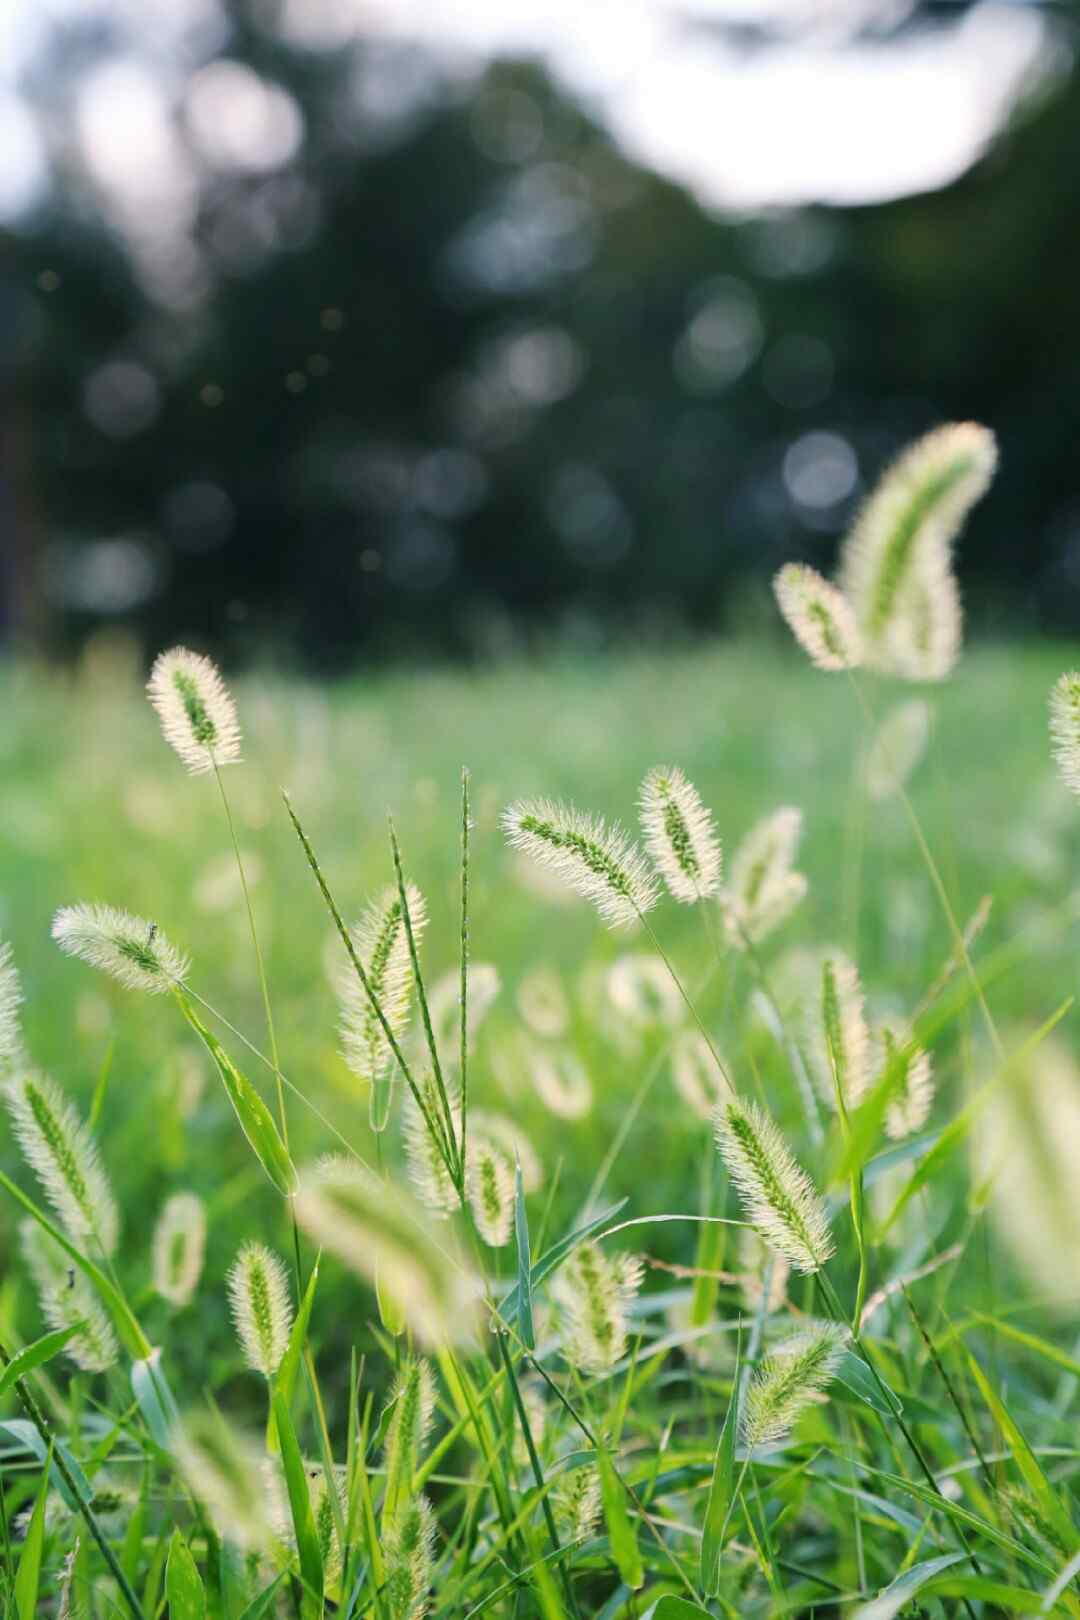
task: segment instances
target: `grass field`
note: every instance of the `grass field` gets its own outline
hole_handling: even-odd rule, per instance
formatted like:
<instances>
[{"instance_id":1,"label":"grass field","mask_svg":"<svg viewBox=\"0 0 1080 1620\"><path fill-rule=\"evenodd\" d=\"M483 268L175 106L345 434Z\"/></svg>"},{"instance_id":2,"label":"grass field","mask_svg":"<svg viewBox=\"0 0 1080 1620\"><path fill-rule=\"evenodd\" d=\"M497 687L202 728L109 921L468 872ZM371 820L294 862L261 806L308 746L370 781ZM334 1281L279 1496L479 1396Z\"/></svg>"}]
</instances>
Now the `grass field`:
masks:
<instances>
[{"instance_id":1,"label":"grass field","mask_svg":"<svg viewBox=\"0 0 1080 1620\"><path fill-rule=\"evenodd\" d=\"M621 1218L739 1212L705 1123L672 1085L670 1047L689 1016L661 975L658 1009L635 1018L610 971L649 943L602 928L590 907L542 882L505 845L497 818L511 799L557 796L635 827L638 786L650 765L681 765L713 811L727 858L755 820L786 804L806 817L796 865L810 879L807 898L759 952L716 947L701 909L662 900L650 919L741 1091L765 1099L812 1178L835 1198L832 1285L850 1315L857 1273L840 1126L826 1107L818 1141L762 998L759 972L783 984L792 946L836 944L856 960L873 1017L909 1018L954 951L949 928L900 799L868 802L860 770L866 726L845 677L824 677L772 642L609 662L557 660L493 672L392 674L326 689L265 675L236 682L245 758L226 775L267 969L283 1072L323 1118L289 1095L289 1145L297 1164L346 1142L403 1179L399 1103L380 1143L368 1128L368 1097L339 1054L331 973L341 947L277 792L286 786L348 920L393 880L385 817L392 810L407 874L426 896L431 919L421 953L429 986L458 969L460 770L471 770L470 940L473 964L494 963L500 989L475 1038L469 1105L510 1116L543 1161L543 1185L528 1198L533 1258L596 1208L627 1199ZM801 1416L792 1441L754 1466L723 1533L722 1579L698 1579L717 1441L733 1387L735 1322L754 1346L822 1309L809 1279L796 1279L774 1324L729 1281L735 1230L673 1222L641 1226L607 1241L647 1258L627 1359L595 1383L553 1348L543 1367L617 1456L621 1474L572 1554L535 1573L551 1531L527 1460L486 1456L464 1432L447 1449L431 1488L439 1515L431 1614L642 1616L663 1594L683 1594L658 1620L701 1614L846 1613L906 1573L925 1614L1040 1612L1080 1613L1074 1584L1051 1590L1080 1543L1075 1522L1078 1255L1062 1253L1060 1290L1008 1242L962 1135L886 1235L875 1227L931 1144L1000 1067L964 971L956 971L918 1029L933 1058L938 1092L918 1150L865 1142L870 1293L959 1249L910 1292L928 1340L898 1288L871 1319L876 1369L902 1400L913 1451L864 1370ZM287 1209L251 1155L209 1061L168 998L136 995L60 953L48 935L54 909L75 901L106 902L146 917L192 956L191 985L264 1051L265 1025L248 925L216 785L179 768L130 669L99 655L74 678L11 667L0 673L0 938L10 941L23 984L25 1045L94 1124L124 1221L115 1270L184 1410L213 1398L232 1421L257 1431L266 1418L266 1385L246 1368L226 1311L225 1272L248 1237L292 1254ZM1059 783L1046 744L1046 695L1071 649L1013 646L972 649L951 681L931 691L932 745L910 781L911 799L961 925L989 894L993 910L972 951L996 1029L1011 1052L1076 991L1080 808ZM253 1566L226 1574L201 1511L186 1501L151 1444L125 1368L72 1378L55 1360L32 1379L88 1470L116 1418L110 1467L131 1494L110 1535L147 1617L164 1599L162 1559L174 1521L190 1532L211 1613L239 1618L259 1586ZM360 1391L377 1418L405 1339L389 1346L369 1287L333 1258L325 1261L309 1336L336 1462L345 1465L351 1353L367 1357ZM532 1082L519 1037L554 979L567 1001L563 1035L590 1080L591 1104L574 1119L555 1114ZM166 1196L194 1191L209 1215L205 1267L192 1303L173 1308L151 1288L150 1236ZM18 1208L0 1205L0 1341L21 1346L45 1331L19 1253ZM329 1612L407 1616L423 1608L373 1581L371 1542L357 1529ZM39 1475L13 1441L4 1471L6 1612L20 1615L8 1525L33 1500ZM566 1478L586 1443L552 1393L531 1379L529 1397L549 1407L539 1466ZM76 1593L85 1613L119 1613L118 1585L83 1532ZM79 1522L50 1518L39 1613L58 1603L58 1570ZM219 1023L216 1033L273 1106L271 1074ZM484 1256L493 1295L517 1275L514 1240ZM304 1560L274 1601L318 1614ZM293 1409L302 1447L319 1456L311 1401L301 1379ZM452 1431L461 1409L441 1365L435 1440ZM34 1187L4 1124L0 1168L27 1191ZM473 1387L501 1365L491 1335L472 1354ZM970 1349L1012 1417L996 1415L966 1356ZM865 682L879 714L911 691ZM1067 1011L1052 1040L1075 1050L1077 1014ZM490 1399L513 1428L505 1379ZM1068 1208L1047 1246L1077 1233Z\"/></svg>"}]
</instances>

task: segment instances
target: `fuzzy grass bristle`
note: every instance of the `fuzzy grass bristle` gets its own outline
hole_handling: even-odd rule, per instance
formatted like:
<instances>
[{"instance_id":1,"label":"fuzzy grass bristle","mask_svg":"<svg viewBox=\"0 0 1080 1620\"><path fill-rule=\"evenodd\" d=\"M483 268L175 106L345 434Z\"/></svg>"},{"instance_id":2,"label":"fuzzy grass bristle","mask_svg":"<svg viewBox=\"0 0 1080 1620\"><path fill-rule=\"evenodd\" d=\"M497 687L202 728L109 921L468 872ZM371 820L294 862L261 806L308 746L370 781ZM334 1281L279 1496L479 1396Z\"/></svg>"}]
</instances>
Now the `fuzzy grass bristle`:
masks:
<instances>
[{"instance_id":1,"label":"fuzzy grass bristle","mask_svg":"<svg viewBox=\"0 0 1080 1620\"><path fill-rule=\"evenodd\" d=\"M24 1065L25 1061L20 1022L20 1009L23 999L18 973L14 963L12 948L9 943L0 941L0 1077L13 1068Z\"/></svg>"},{"instance_id":2,"label":"fuzzy grass bristle","mask_svg":"<svg viewBox=\"0 0 1080 1620\"><path fill-rule=\"evenodd\" d=\"M118 1208L91 1130L56 1083L43 1074L26 1073L13 1078L4 1088L4 1097L21 1153L39 1180L47 1198L71 1238L97 1254L111 1257L116 1249L120 1225Z\"/></svg>"},{"instance_id":3,"label":"fuzzy grass bristle","mask_svg":"<svg viewBox=\"0 0 1080 1620\"><path fill-rule=\"evenodd\" d=\"M755 1103L730 1098L719 1106L714 1119L719 1150L753 1227L770 1247L786 1258L801 1273L818 1271L834 1253L826 1208L812 1183L795 1159L774 1122Z\"/></svg>"},{"instance_id":4,"label":"fuzzy grass bristle","mask_svg":"<svg viewBox=\"0 0 1080 1620\"><path fill-rule=\"evenodd\" d=\"M367 977L371 992L369 997L350 963L344 963L336 981L341 1011L340 1030L343 1056L354 1074L371 1086L384 1077L392 1060L392 1047L370 997L378 1004L396 1040L401 1038L408 1021L413 980L411 959L399 891L389 887L366 910L352 932L353 945ZM427 908L421 892L411 882L405 889L414 941L418 944L427 925Z\"/></svg>"},{"instance_id":5,"label":"fuzzy grass bristle","mask_svg":"<svg viewBox=\"0 0 1080 1620\"><path fill-rule=\"evenodd\" d=\"M776 1445L785 1439L803 1411L821 1394L835 1376L845 1349L846 1330L833 1323L819 1323L778 1345L764 1358L748 1386L742 1413L742 1438L749 1452L759 1447Z\"/></svg>"},{"instance_id":6,"label":"fuzzy grass bristle","mask_svg":"<svg viewBox=\"0 0 1080 1620\"><path fill-rule=\"evenodd\" d=\"M827 581L811 566L790 562L780 569L773 582L774 593L781 612L793 634L814 665L824 671L842 671L857 668L862 660L861 639L851 606L841 591Z\"/></svg>"},{"instance_id":7,"label":"fuzzy grass bristle","mask_svg":"<svg viewBox=\"0 0 1080 1620\"><path fill-rule=\"evenodd\" d=\"M208 774L219 766L240 760L241 733L235 705L214 663L208 658L180 646L157 655L146 690L159 719L165 739L174 749L191 774Z\"/></svg>"},{"instance_id":8,"label":"fuzzy grass bristle","mask_svg":"<svg viewBox=\"0 0 1080 1620\"><path fill-rule=\"evenodd\" d=\"M929 1118L935 1095L933 1066L930 1054L909 1038L884 1026L877 1034L881 1052L881 1079L891 1070L893 1085L885 1116L885 1131L892 1140L900 1140L920 1130Z\"/></svg>"},{"instance_id":9,"label":"fuzzy grass bristle","mask_svg":"<svg viewBox=\"0 0 1080 1620\"><path fill-rule=\"evenodd\" d=\"M384 1599L388 1620L422 1620L429 1610L434 1559L435 1517L427 1498L421 1495L414 1499L396 1519L384 1542L383 1553L386 1569Z\"/></svg>"},{"instance_id":10,"label":"fuzzy grass bristle","mask_svg":"<svg viewBox=\"0 0 1080 1620\"><path fill-rule=\"evenodd\" d=\"M250 1241L241 1248L227 1276L227 1287L234 1324L248 1366L269 1380L276 1371L286 1350L292 1321L292 1307L286 1270L280 1258L264 1245Z\"/></svg>"},{"instance_id":11,"label":"fuzzy grass bristle","mask_svg":"<svg viewBox=\"0 0 1080 1620\"><path fill-rule=\"evenodd\" d=\"M694 786L679 768L658 766L649 771L642 784L639 797L639 813L644 840L655 867L676 900L689 905L714 895L719 887L722 868L721 850L712 816Z\"/></svg>"},{"instance_id":12,"label":"fuzzy grass bristle","mask_svg":"<svg viewBox=\"0 0 1080 1620\"><path fill-rule=\"evenodd\" d=\"M1080 672L1072 671L1060 675L1051 692L1049 702L1052 751L1063 782L1075 794L1080 795Z\"/></svg>"},{"instance_id":13,"label":"fuzzy grass bristle","mask_svg":"<svg viewBox=\"0 0 1080 1620\"><path fill-rule=\"evenodd\" d=\"M517 803L506 809L501 822L508 842L564 881L595 906L603 921L615 928L631 926L655 905L659 892L657 882L643 854L620 828L608 826L601 818L590 816L562 803L542 800Z\"/></svg>"},{"instance_id":14,"label":"fuzzy grass bristle","mask_svg":"<svg viewBox=\"0 0 1080 1620\"><path fill-rule=\"evenodd\" d=\"M118 1347L115 1333L97 1295L84 1274L52 1238L34 1221L28 1218L19 1224L20 1250L34 1281L43 1317L51 1330L62 1330L81 1322L80 1330L64 1345L64 1353L82 1372L97 1373L108 1371L118 1360Z\"/></svg>"},{"instance_id":15,"label":"fuzzy grass bristle","mask_svg":"<svg viewBox=\"0 0 1080 1620\"><path fill-rule=\"evenodd\" d=\"M160 933L155 923L109 906L82 903L61 908L54 916L51 930L53 939L65 953L79 958L110 975L128 988L144 990L154 994L168 991L183 983L190 970L189 959Z\"/></svg>"},{"instance_id":16,"label":"fuzzy grass bristle","mask_svg":"<svg viewBox=\"0 0 1080 1620\"><path fill-rule=\"evenodd\" d=\"M171 1438L171 1449L193 1496L208 1510L212 1524L239 1549L251 1553L269 1550L274 1540L270 1498L265 1488L262 1464L263 1450L254 1439L225 1420L217 1410L192 1412L176 1427Z\"/></svg>"},{"instance_id":17,"label":"fuzzy grass bristle","mask_svg":"<svg viewBox=\"0 0 1080 1620\"><path fill-rule=\"evenodd\" d=\"M802 833L802 812L795 807L784 806L754 824L739 845L731 862L728 881L720 897L729 941L738 949L761 943L787 919L805 896L808 886L806 877L792 867Z\"/></svg>"},{"instance_id":18,"label":"fuzzy grass bristle","mask_svg":"<svg viewBox=\"0 0 1080 1620\"><path fill-rule=\"evenodd\" d=\"M563 1314L564 1326L564 1350L572 1361L586 1371L597 1373L610 1370L625 1353L628 1335L628 1309L637 1296L643 1277L643 1264L636 1255L622 1254L610 1259L596 1242L585 1242L577 1246L558 1272L553 1292Z\"/></svg>"},{"instance_id":19,"label":"fuzzy grass bristle","mask_svg":"<svg viewBox=\"0 0 1080 1620\"><path fill-rule=\"evenodd\" d=\"M871 1047L864 1009L864 997L856 966L844 952L831 950L824 953L821 965L820 992L810 1025L808 1045L821 1098L832 1109L837 1110L841 1099L845 1109L856 1107L865 1095L870 1082Z\"/></svg>"},{"instance_id":20,"label":"fuzzy grass bristle","mask_svg":"<svg viewBox=\"0 0 1080 1620\"><path fill-rule=\"evenodd\" d=\"M152 1267L154 1287L159 1295L178 1308L186 1306L194 1296L202 1273L207 1230L206 1209L201 1199L189 1192L180 1192L167 1199L161 1210L152 1238Z\"/></svg>"},{"instance_id":21,"label":"fuzzy grass bristle","mask_svg":"<svg viewBox=\"0 0 1080 1620\"><path fill-rule=\"evenodd\" d=\"M469 1135L467 1155L466 1190L476 1229L483 1241L491 1247L503 1247L509 1240L513 1226L515 1187L514 1172L505 1155L474 1130Z\"/></svg>"}]
</instances>

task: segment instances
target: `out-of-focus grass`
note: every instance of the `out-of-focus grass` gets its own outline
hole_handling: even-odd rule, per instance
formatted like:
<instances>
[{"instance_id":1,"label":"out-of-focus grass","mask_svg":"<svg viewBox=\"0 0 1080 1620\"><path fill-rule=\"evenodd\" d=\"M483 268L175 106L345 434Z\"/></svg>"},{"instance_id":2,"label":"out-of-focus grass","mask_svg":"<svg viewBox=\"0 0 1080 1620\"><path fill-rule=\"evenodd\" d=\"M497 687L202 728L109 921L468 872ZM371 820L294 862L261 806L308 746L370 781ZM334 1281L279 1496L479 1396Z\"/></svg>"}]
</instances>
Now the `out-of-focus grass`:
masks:
<instances>
[{"instance_id":1,"label":"out-of-focus grass","mask_svg":"<svg viewBox=\"0 0 1080 1620\"><path fill-rule=\"evenodd\" d=\"M785 802L801 806L807 823L798 866L810 876L810 898L767 950L832 939L855 950L871 1002L909 1011L950 950L949 937L898 802L866 807L852 786L862 723L846 678L820 676L774 648L741 643L675 656L589 662L565 659L480 673L387 674L326 689L265 674L234 682L245 735L244 762L226 774L262 934L285 1072L367 1157L373 1153L365 1105L336 1050L332 930L276 792L287 785L347 917L391 879L385 812L393 810L408 871L428 896L432 917L424 958L433 977L456 966L460 766L471 767L474 817L471 936L474 958L497 963L503 990L478 1043L473 1099L509 1110L531 1131L550 1169L562 1160L559 1216L573 1215L656 1048L648 1041L629 1053L597 1037L598 968L641 943L604 932L586 906L538 892L503 845L497 815L507 800L543 792L633 823L639 780L652 763L679 763L712 806L728 852L757 817ZM126 1265L137 1266L165 1194L189 1185L207 1199L212 1219L207 1279L219 1278L239 1241L283 1222L278 1201L260 1179L212 1075L186 1121L178 1104L186 1079L204 1068L168 999L131 995L56 951L47 932L54 907L78 899L108 902L150 917L194 958L192 983L260 1045L265 1041L254 963L215 783L188 777L162 739L132 671L100 659L73 678L10 667L0 674L3 812L0 816L0 934L12 941L27 997L25 1031L34 1059L86 1102L107 1058L111 1064L98 1133L128 1222ZM1018 938L1018 958L989 993L1002 1024L1041 1019L1075 984L1076 941L1069 900L1080 865L1080 813L1055 779L1046 742L1045 697L1068 649L1007 647L970 652L952 682L931 694L935 738L911 788L962 920L991 892L995 909L979 953ZM593 1112L576 1124L550 1118L524 1078L491 1061L518 1022L514 997L524 973L553 966L581 1010L575 1036L592 1069ZM662 1074L610 1177L611 1192L633 1194L635 1214L692 1206L704 1138ZM734 1065L740 1065L750 981L731 959L701 1001ZM691 984L709 970L708 938L696 913L666 901L656 913L656 928ZM319 1122L292 1103L289 1121L299 1153L333 1146ZM197 1306L213 1345L225 1342L218 1288ZM911 693L867 684L879 712ZM945 1090L969 1083L959 1059L941 1067ZM3 1131L0 1162L17 1175L14 1147ZM11 1210L0 1221L0 1243L6 1250L15 1223ZM254 1079L266 1077L230 1040Z\"/></svg>"}]
</instances>

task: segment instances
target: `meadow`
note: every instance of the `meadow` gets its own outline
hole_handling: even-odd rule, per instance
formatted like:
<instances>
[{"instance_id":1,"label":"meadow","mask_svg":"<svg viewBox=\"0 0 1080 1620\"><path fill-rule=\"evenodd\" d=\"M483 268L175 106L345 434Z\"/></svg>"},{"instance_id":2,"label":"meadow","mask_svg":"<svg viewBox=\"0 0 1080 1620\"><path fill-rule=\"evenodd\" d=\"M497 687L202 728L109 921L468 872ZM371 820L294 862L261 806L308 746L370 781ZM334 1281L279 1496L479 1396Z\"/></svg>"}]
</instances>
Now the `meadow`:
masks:
<instances>
[{"instance_id":1,"label":"meadow","mask_svg":"<svg viewBox=\"0 0 1080 1620\"><path fill-rule=\"evenodd\" d=\"M198 1012L275 1111L268 1045L257 967L227 822L213 777L186 775L166 745L127 652L101 644L69 674L12 665L0 672L0 931L19 971L24 1048L92 1123L122 1221L108 1270L160 1358L73 1372L59 1343L3 1381L3 1614L368 1615L616 1616L1080 1613L1075 1499L1078 1264L1074 1199L1080 1072L1074 1068L1080 810L1050 760L1045 701L1071 653L1060 645L975 645L947 683L927 688L930 740L908 783L915 825L896 791L867 795L866 749L874 728L845 677L826 677L774 634L658 656L552 656L491 671L392 672L325 688L263 669L234 682L244 758L224 773L264 958L294 1164L344 1148L408 1186L402 1077L389 1084L387 1129L372 1132L369 1090L342 1056L336 983L345 955L279 791L286 787L338 907L350 924L395 880L386 813L430 918L418 948L447 1077L456 1070L461 897L461 768L469 768L468 940L475 1026L468 1056L469 1109L507 1121L522 1167L490 1159L491 1237L481 1209L433 1225L434 1241L474 1246L492 1319L443 1340L371 1287L370 1254L352 1263L314 1217L299 1231L240 1128L208 1048L166 995L140 995L60 953L49 931L57 907L91 901L132 911L192 957L188 984L228 1021ZM661 900L648 919L695 1011L645 934L605 929L585 902L507 846L498 818L512 800L562 798L635 829L641 780L656 765L679 765L712 813L728 869L748 829L784 805L800 809L806 897L751 951L725 931L718 906ZM836 1249L827 1290L743 1246L747 1229L707 1112L723 1093L706 1059L677 1077L701 1021L738 1091L766 1105L828 1204ZM849 1114L799 1088L806 962L827 944L857 964L869 1022L914 1030L933 1063L935 1096L915 1131L882 1129L897 1080L887 1061ZM246 1241L267 1243L306 1286L318 1247L326 1249L286 1390L237 1339L225 1278ZM10 1355L47 1334L27 1268L19 1205L0 1204L0 1341ZM205 1255L187 1300L165 1298L152 1241L166 1199L193 1193L206 1211ZM821 1353L789 1418L747 1434L755 1378ZM44 1483L23 1390L88 1482L83 1513L62 1470ZM1041 1083L1063 1096L1059 1130L1023 1132ZM27 1196L40 1196L5 1121L0 1168ZM172 1401L216 1433L184 1454L168 1419ZM918 839L922 834L970 947L967 972ZM912 689L868 675L858 688L880 718ZM260 1448L268 1453L282 1512L259 1530ZM856 1333L815 1342L831 1300ZM640 1223L537 1262L597 1216L589 1235ZM426 1045L416 1018L400 1038L419 1074ZM803 1348L768 1357L794 1327ZM279 1433L262 1447L270 1395ZM270 1335L287 1339L296 1297ZM521 1297L532 1254L532 1310Z\"/></svg>"}]
</instances>

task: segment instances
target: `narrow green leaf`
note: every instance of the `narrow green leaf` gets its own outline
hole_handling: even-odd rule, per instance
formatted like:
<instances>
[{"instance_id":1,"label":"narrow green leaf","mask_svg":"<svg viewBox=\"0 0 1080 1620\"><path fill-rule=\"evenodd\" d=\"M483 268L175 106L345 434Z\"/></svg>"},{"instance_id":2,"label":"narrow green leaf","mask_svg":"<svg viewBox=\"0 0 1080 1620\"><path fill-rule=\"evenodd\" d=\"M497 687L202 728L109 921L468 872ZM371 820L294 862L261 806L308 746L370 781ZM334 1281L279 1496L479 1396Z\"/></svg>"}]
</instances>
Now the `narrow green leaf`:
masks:
<instances>
[{"instance_id":1,"label":"narrow green leaf","mask_svg":"<svg viewBox=\"0 0 1080 1620\"><path fill-rule=\"evenodd\" d=\"M891 1620L911 1599L914 1593L939 1574L967 1556L962 1552L957 1552L917 1563L882 1590L876 1598L854 1610L854 1620Z\"/></svg>"},{"instance_id":2,"label":"narrow green leaf","mask_svg":"<svg viewBox=\"0 0 1080 1620\"><path fill-rule=\"evenodd\" d=\"M45 1506L49 1488L49 1466L44 1471L16 1572L13 1593L17 1620L33 1620L37 1611L45 1525ZM48 1454L48 1462L51 1463L51 1447Z\"/></svg>"},{"instance_id":3,"label":"narrow green leaf","mask_svg":"<svg viewBox=\"0 0 1080 1620\"><path fill-rule=\"evenodd\" d=\"M309 1326L318 1279L321 1254L315 1260L301 1304L293 1323L284 1355L273 1380L273 1392L282 1394L289 1405L291 1400ZM268 1451L276 1455L278 1447L274 1409L272 1404L268 1419L266 1441Z\"/></svg>"},{"instance_id":4,"label":"narrow green leaf","mask_svg":"<svg viewBox=\"0 0 1080 1620\"><path fill-rule=\"evenodd\" d=\"M267 1612L286 1578L284 1570L275 1580L252 1600L236 1619L238 1620L259 1620Z\"/></svg>"},{"instance_id":5,"label":"narrow green leaf","mask_svg":"<svg viewBox=\"0 0 1080 1620\"><path fill-rule=\"evenodd\" d=\"M844 1349L834 1377L879 1414L891 1417L903 1411L903 1405L893 1390L882 1380L894 1404L890 1406L889 1402L882 1396L880 1388L865 1362L850 1349Z\"/></svg>"},{"instance_id":6,"label":"narrow green leaf","mask_svg":"<svg viewBox=\"0 0 1080 1620\"><path fill-rule=\"evenodd\" d=\"M710 1620L707 1611L696 1604L676 1595L668 1594L662 1598L645 1613L641 1620Z\"/></svg>"},{"instance_id":7,"label":"narrow green leaf","mask_svg":"<svg viewBox=\"0 0 1080 1620\"><path fill-rule=\"evenodd\" d=\"M976 1358L968 1351L967 1355L970 1370L984 1399L1001 1431L1006 1444L1021 1474L1066 1548L1074 1548L1077 1543L1077 1532L1069 1516L1034 1455L1026 1439L1002 1402L992 1388Z\"/></svg>"},{"instance_id":8,"label":"narrow green leaf","mask_svg":"<svg viewBox=\"0 0 1080 1620\"><path fill-rule=\"evenodd\" d=\"M177 999L188 1022L203 1042L215 1063L241 1128L272 1184L285 1196L293 1195L298 1185L297 1173L269 1109L256 1089L237 1067L213 1034L203 1025L181 991L177 990Z\"/></svg>"},{"instance_id":9,"label":"narrow green leaf","mask_svg":"<svg viewBox=\"0 0 1080 1620\"><path fill-rule=\"evenodd\" d=\"M164 1450L169 1450L171 1432L179 1420L178 1408L161 1367L161 1350L156 1348L149 1356L135 1362L132 1367L131 1380L134 1394L154 1441Z\"/></svg>"},{"instance_id":10,"label":"narrow green leaf","mask_svg":"<svg viewBox=\"0 0 1080 1620\"><path fill-rule=\"evenodd\" d=\"M166 1570L166 1594L169 1607L169 1620L206 1620L206 1598L203 1583L193 1557L179 1530L174 1529L169 1548Z\"/></svg>"},{"instance_id":11,"label":"narrow green leaf","mask_svg":"<svg viewBox=\"0 0 1080 1620\"><path fill-rule=\"evenodd\" d=\"M50 1466L50 1486L57 1490L71 1511L77 1511L92 1500L92 1489L80 1466L63 1442L59 1440L52 1449L61 1454L75 1488L75 1495L69 1488L62 1474L53 1461ZM0 1423L0 1434L6 1434L44 1465L52 1453L34 1424L24 1419L7 1419Z\"/></svg>"},{"instance_id":12,"label":"narrow green leaf","mask_svg":"<svg viewBox=\"0 0 1080 1620\"><path fill-rule=\"evenodd\" d=\"M623 1198L552 1245L530 1268L530 1286L534 1291L543 1280L555 1270L573 1249L607 1224L627 1204L627 1199ZM504 1297L499 1308L499 1313L508 1325L512 1324L518 1316L520 1309L519 1287L515 1283Z\"/></svg>"},{"instance_id":13,"label":"narrow green leaf","mask_svg":"<svg viewBox=\"0 0 1080 1620\"><path fill-rule=\"evenodd\" d=\"M603 1510L612 1555L622 1580L633 1591L639 1590L644 1582L644 1572L635 1528L627 1512L627 1497L607 1449L598 1448L597 1457L601 1486Z\"/></svg>"},{"instance_id":14,"label":"narrow green leaf","mask_svg":"<svg viewBox=\"0 0 1080 1620\"><path fill-rule=\"evenodd\" d=\"M96 1264L81 1253L59 1227L55 1225L33 1199L0 1170L0 1184L63 1250L87 1277L110 1313L122 1341L131 1354L139 1359L151 1353L152 1347L123 1296Z\"/></svg>"},{"instance_id":15,"label":"narrow green leaf","mask_svg":"<svg viewBox=\"0 0 1080 1620\"><path fill-rule=\"evenodd\" d=\"M303 1460L297 1443L288 1405L283 1393L279 1389L274 1396L274 1413L299 1560L300 1572L303 1589L301 1608L302 1620L319 1620L323 1613L324 1569Z\"/></svg>"},{"instance_id":16,"label":"narrow green leaf","mask_svg":"<svg viewBox=\"0 0 1080 1620\"><path fill-rule=\"evenodd\" d=\"M63 1348L67 1341L81 1329L84 1324L80 1321L43 1336L14 1355L0 1374L0 1395L6 1393L17 1380L56 1356Z\"/></svg>"},{"instance_id":17,"label":"narrow green leaf","mask_svg":"<svg viewBox=\"0 0 1080 1620\"><path fill-rule=\"evenodd\" d=\"M515 1233L517 1264L517 1313L519 1334L524 1345L530 1350L535 1349L531 1278L531 1249L520 1159L517 1159L515 1171Z\"/></svg>"},{"instance_id":18,"label":"narrow green leaf","mask_svg":"<svg viewBox=\"0 0 1080 1620\"><path fill-rule=\"evenodd\" d=\"M731 1396L718 1442L703 1529L699 1571L699 1586L708 1598L715 1595L719 1587L719 1569L724 1537L729 1519L735 1486L735 1448L738 1424L738 1410L741 1379L741 1337L738 1342Z\"/></svg>"}]
</instances>

